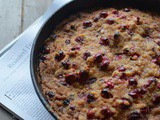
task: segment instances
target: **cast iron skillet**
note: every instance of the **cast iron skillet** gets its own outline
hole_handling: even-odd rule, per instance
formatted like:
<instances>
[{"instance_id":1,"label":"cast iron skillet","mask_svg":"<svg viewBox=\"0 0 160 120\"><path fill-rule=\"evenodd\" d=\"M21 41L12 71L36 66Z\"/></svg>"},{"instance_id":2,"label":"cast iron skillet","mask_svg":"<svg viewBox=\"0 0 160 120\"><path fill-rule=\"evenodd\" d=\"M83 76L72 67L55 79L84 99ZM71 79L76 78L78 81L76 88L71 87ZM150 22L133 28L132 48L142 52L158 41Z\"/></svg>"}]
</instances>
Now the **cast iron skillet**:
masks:
<instances>
[{"instance_id":1,"label":"cast iron skillet","mask_svg":"<svg viewBox=\"0 0 160 120\"><path fill-rule=\"evenodd\" d=\"M47 101L44 97L41 90L40 83L40 77L38 74L39 56L39 55L42 51L43 46L44 44L44 40L48 38L53 32L56 25L57 25L63 20L69 16L79 11L81 11L87 9L91 9L97 7L106 7L104 8L111 7L128 7L137 8L142 10L146 10L155 12L160 13L160 7L159 9L160 4L160 0L75 0L70 2L61 8L47 20L47 21L40 29L34 41L33 46L31 53L30 67L32 80L34 85L34 87L37 93L39 98L43 104L53 117L53 118L57 119L56 115L55 114L51 112L51 109Z\"/></svg>"}]
</instances>

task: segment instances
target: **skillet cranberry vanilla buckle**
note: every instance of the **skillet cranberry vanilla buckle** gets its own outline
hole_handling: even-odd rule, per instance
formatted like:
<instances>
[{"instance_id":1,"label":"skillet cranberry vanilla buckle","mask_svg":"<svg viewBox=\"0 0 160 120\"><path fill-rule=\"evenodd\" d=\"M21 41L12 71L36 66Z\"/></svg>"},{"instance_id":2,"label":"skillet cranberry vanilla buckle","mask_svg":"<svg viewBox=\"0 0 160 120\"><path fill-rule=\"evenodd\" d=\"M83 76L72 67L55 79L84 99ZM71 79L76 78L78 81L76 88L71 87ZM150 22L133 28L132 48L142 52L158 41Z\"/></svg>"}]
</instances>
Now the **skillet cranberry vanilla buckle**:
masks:
<instances>
[{"instance_id":1,"label":"skillet cranberry vanilla buckle","mask_svg":"<svg viewBox=\"0 0 160 120\"><path fill-rule=\"evenodd\" d=\"M127 8L119 10L112 8L106 9L95 10L92 12L83 12L70 17L60 24L55 30L53 35L46 40L46 44L43 51L39 65L41 78L41 86L45 97L48 101L54 113L56 113L60 120L85 120L89 119L100 120L160 120L160 17L155 14Z\"/></svg>"}]
</instances>

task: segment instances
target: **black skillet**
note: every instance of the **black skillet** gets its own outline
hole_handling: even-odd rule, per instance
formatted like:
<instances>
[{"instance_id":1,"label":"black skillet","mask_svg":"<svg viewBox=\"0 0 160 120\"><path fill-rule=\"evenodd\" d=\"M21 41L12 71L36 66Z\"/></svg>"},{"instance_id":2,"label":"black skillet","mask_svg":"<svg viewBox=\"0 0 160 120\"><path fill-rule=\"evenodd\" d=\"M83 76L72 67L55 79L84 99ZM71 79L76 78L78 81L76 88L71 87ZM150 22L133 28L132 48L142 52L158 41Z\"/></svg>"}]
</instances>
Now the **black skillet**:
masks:
<instances>
[{"instance_id":1,"label":"black skillet","mask_svg":"<svg viewBox=\"0 0 160 120\"><path fill-rule=\"evenodd\" d=\"M53 117L53 118L57 119L55 114L51 112L51 109L47 101L44 97L41 90L40 83L40 78L38 74L38 67L40 56L39 56L42 51L43 46L44 44L44 40L48 38L53 32L56 25L57 25L66 18L71 15L79 11L85 10L86 9L90 9L98 7L103 7L107 8L110 7L114 7L118 8L123 7L121 8L127 7L138 8L136 9L151 11L155 12L160 13L160 0L73 0L66 5L61 8L47 20L47 21L40 29L34 41L31 54L30 67L32 79L34 86L39 98L43 104Z\"/></svg>"}]
</instances>

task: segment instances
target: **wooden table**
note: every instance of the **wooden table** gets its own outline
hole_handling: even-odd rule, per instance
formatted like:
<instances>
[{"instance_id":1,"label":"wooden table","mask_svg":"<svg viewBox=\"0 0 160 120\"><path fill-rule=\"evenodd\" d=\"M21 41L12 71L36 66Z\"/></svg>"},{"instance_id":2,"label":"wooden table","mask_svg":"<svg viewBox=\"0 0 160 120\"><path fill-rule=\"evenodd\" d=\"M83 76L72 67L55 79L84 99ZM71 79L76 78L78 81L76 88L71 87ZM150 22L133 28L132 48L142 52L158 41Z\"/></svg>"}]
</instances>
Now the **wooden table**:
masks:
<instances>
[{"instance_id":1,"label":"wooden table","mask_svg":"<svg viewBox=\"0 0 160 120\"><path fill-rule=\"evenodd\" d=\"M0 50L6 45L14 39L26 29L37 19L44 13L53 0L0 0L0 24ZM0 106L0 120L14 120L14 118L2 108Z\"/></svg>"}]
</instances>

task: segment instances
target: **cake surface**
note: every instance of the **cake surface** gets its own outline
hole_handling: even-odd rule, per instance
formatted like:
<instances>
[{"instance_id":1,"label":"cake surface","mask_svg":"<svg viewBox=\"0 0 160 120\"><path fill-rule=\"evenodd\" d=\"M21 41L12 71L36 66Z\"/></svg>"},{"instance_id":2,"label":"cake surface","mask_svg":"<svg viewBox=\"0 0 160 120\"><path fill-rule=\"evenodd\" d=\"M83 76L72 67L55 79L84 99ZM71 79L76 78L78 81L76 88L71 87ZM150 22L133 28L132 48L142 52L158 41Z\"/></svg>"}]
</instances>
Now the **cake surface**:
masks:
<instances>
[{"instance_id":1,"label":"cake surface","mask_svg":"<svg viewBox=\"0 0 160 120\"><path fill-rule=\"evenodd\" d=\"M160 120L160 16L155 14L127 8L121 9L110 8L106 9L93 10L92 12L84 12L76 14L65 20L54 30L54 34L46 40L46 44L39 63L39 68L41 79L41 85L44 96L48 100L53 112L57 115L60 120L88 120L86 119L102 120Z\"/></svg>"}]
</instances>

